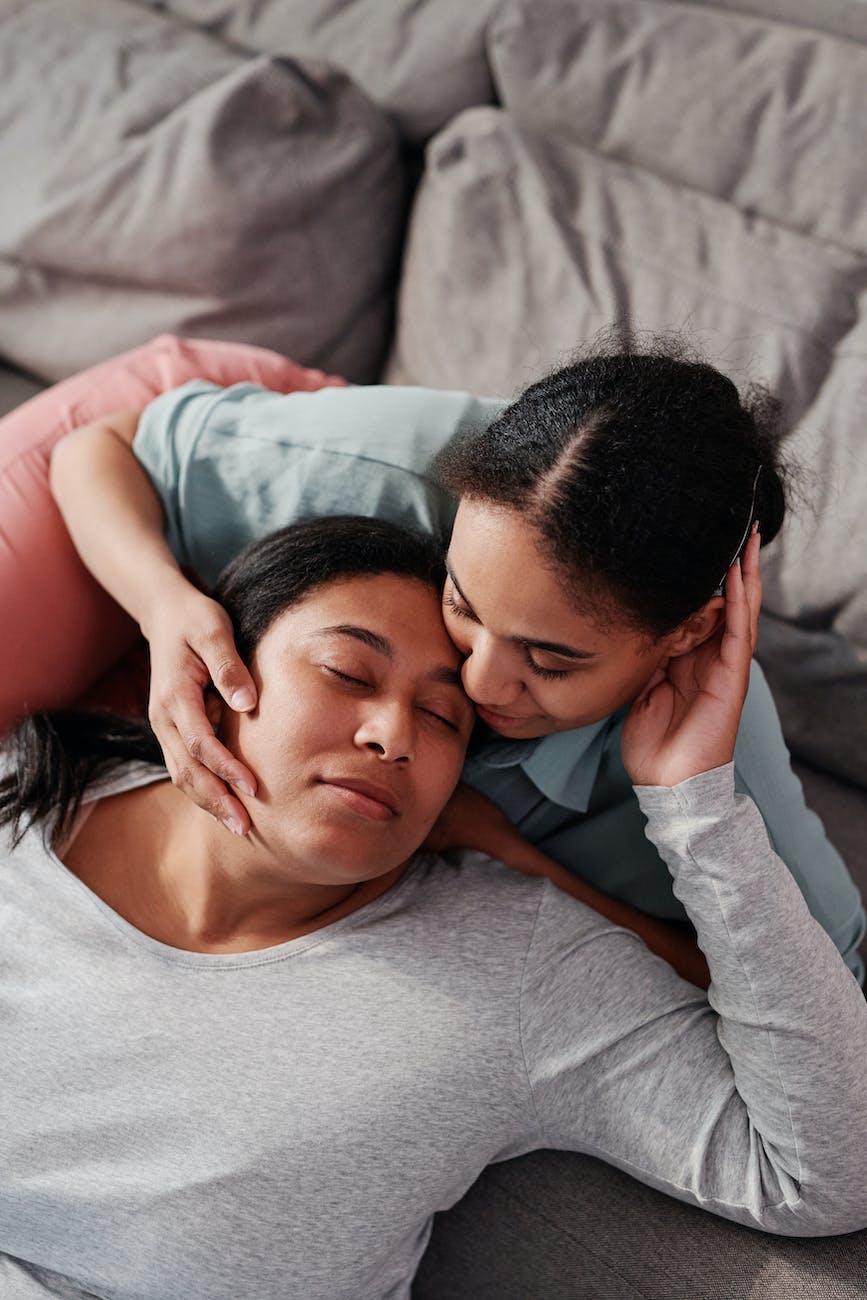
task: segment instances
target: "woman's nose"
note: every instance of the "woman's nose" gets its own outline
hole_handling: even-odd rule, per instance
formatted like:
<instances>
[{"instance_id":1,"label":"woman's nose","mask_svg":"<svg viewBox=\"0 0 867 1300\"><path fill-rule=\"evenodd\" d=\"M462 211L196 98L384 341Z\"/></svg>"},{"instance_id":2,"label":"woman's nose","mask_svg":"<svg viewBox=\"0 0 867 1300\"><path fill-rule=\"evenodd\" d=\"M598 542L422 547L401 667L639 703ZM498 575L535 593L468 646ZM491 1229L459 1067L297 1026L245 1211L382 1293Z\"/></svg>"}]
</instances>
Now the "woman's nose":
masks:
<instances>
[{"instance_id":1,"label":"woman's nose","mask_svg":"<svg viewBox=\"0 0 867 1300\"><path fill-rule=\"evenodd\" d=\"M497 645L483 634L474 638L462 667L462 682L467 693L475 702L495 709L510 705L519 697L523 689L523 681L514 664L512 655L507 647Z\"/></svg>"},{"instance_id":2,"label":"woman's nose","mask_svg":"<svg viewBox=\"0 0 867 1300\"><path fill-rule=\"evenodd\" d=\"M415 756L415 721L412 711L399 702L372 702L356 732L355 740L357 745L368 749L377 754L384 762L410 762Z\"/></svg>"}]
</instances>

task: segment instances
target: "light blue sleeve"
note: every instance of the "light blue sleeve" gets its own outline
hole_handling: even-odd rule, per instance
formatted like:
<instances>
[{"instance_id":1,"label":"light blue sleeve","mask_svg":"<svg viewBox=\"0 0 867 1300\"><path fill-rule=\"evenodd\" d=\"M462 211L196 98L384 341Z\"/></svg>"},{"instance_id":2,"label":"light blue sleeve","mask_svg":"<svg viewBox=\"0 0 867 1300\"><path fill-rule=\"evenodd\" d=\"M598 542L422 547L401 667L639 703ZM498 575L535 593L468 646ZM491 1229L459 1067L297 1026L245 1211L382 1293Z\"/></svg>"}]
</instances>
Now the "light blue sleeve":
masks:
<instances>
[{"instance_id":1,"label":"light blue sleeve","mask_svg":"<svg viewBox=\"0 0 867 1300\"><path fill-rule=\"evenodd\" d=\"M865 932L865 913L860 894L840 855L828 839L820 818L806 806L801 783L793 771L773 697L760 667L754 659L735 752L736 790L750 795L762 815L772 846L797 882L812 914L829 934L860 983L864 981L864 964L857 950Z\"/></svg>"},{"instance_id":2,"label":"light blue sleeve","mask_svg":"<svg viewBox=\"0 0 867 1300\"><path fill-rule=\"evenodd\" d=\"M299 519L349 513L380 518L431 532L449 533L456 504L430 477L431 458L454 434L487 425L503 404L464 393L396 386L362 386L280 394L246 383L222 389L203 381L195 381L157 398L143 411L132 447L163 503L167 541L176 557L212 586L223 566L248 543Z\"/></svg>"},{"instance_id":3,"label":"light blue sleeve","mask_svg":"<svg viewBox=\"0 0 867 1300\"><path fill-rule=\"evenodd\" d=\"M146 471L162 505L165 523L164 528L166 540L176 559L183 565L191 564L184 537L179 503L184 465L194 453L197 439L205 425L208 415L224 391L218 386L205 380L195 380L159 396L146 407L140 417L133 445L134 453Z\"/></svg>"}]
</instances>

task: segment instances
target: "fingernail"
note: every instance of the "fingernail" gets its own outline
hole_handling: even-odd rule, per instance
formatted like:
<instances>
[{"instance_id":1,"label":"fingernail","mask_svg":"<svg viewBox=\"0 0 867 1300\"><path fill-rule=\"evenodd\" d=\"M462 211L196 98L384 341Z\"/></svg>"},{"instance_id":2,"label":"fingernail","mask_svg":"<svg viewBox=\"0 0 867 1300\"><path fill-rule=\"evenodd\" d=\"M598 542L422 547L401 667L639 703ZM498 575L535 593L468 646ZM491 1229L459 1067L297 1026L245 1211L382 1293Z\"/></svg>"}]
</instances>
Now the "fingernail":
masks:
<instances>
[{"instance_id":1,"label":"fingernail","mask_svg":"<svg viewBox=\"0 0 867 1300\"><path fill-rule=\"evenodd\" d=\"M255 796L255 792L249 783L242 780L238 780L233 783L235 787L247 795L251 798Z\"/></svg>"},{"instance_id":2,"label":"fingernail","mask_svg":"<svg viewBox=\"0 0 867 1300\"><path fill-rule=\"evenodd\" d=\"M226 817L224 820L224 825L235 835L239 837L244 837L245 832L240 822L235 817Z\"/></svg>"},{"instance_id":3,"label":"fingernail","mask_svg":"<svg viewBox=\"0 0 867 1300\"><path fill-rule=\"evenodd\" d=\"M753 524L751 530L752 534L756 534L760 532L760 522L757 518Z\"/></svg>"},{"instance_id":4,"label":"fingernail","mask_svg":"<svg viewBox=\"0 0 867 1300\"><path fill-rule=\"evenodd\" d=\"M232 708L238 711L242 711L250 709L255 705L255 698L252 691L248 688L240 688L231 695L230 702Z\"/></svg>"}]
</instances>

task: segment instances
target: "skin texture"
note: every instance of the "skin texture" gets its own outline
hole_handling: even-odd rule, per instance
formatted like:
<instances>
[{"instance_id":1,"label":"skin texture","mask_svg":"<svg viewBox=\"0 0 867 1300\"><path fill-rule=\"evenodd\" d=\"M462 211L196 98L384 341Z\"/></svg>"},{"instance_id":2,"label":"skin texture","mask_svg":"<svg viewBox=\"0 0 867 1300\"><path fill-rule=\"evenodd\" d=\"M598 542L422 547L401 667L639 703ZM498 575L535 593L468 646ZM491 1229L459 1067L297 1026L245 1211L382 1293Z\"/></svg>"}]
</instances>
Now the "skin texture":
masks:
<instances>
[{"instance_id":1,"label":"skin texture","mask_svg":"<svg viewBox=\"0 0 867 1300\"><path fill-rule=\"evenodd\" d=\"M437 594L423 583L391 575L350 579L316 591L278 618L259 643L252 665L259 705L242 716L226 710L223 739L261 775L256 796L246 798L255 828L247 838L233 837L165 782L102 800L66 854L66 864L130 921L165 943L201 951L238 951L280 942L328 923L367 902L395 882L442 810L458 780L472 723L472 710L459 684L459 657L442 625Z\"/></svg>"},{"instance_id":2,"label":"skin texture","mask_svg":"<svg viewBox=\"0 0 867 1300\"><path fill-rule=\"evenodd\" d=\"M241 713L255 706L256 684L236 653L226 612L183 578L162 534L162 511L149 481L130 450L139 414L121 412L68 434L53 451L51 488L84 562L141 627L151 646L152 685L149 716L174 781L188 796L238 834L250 831L251 819L243 795L256 791L257 774L216 739L202 699L211 682L224 702ZM680 673L692 673L697 648L719 636L727 601L715 596L670 635L653 641L626 625L594 622L591 610L577 610L553 575L536 532L515 513L483 502L464 500L459 508L448 556L464 600L449 581L444 594L448 630L465 658L464 683L471 697L487 710L487 721L508 738L539 736L593 722L635 699L678 657ZM583 661L542 653L527 641L552 641L594 655ZM532 670L531 657L539 670L567 675L548 680ZM106 534L115 540L111 549L103 545Z\"/></svg>"},{"instance_id":3,"label":"skin texture","mask_svg":"<svg viewBox=\"0 0 867 1300\"><path fill-rule=\"evenodd\" d=\"M671 656L686 653L716 629L724 601L717 597L668 637L655 639L634 630L625 621L600 623L589 610L577 610L547 560L543 541L518 513L482 502L463 500L458 510L448 553L449 576L444 590L443 616L451 638L466 657L462 673L464 686L483 720L500 734L519 740L580 727L606 717L634 699ZM558 646L571 653L554 653L538 643Z\"/></svg>"},{"instance_id":4,"label":"skin texture","mask_svg":"<svg viewBox=\"0 0 867 1300\"><path fill-rule=\"evenodd\" d=\"M621 737L624 762L636 783L670 784L730 760L745 692L761 596L757 536L746 549L743 578L735 565L729 570L725 600L713 599L670 636L649 646L625 626L619 639L607 621L603 648L594 640L602 630L564 598L530 529L507 513L467 501L461 504L451 550L452 566L475 618L454 614L455 637L467 656L465 674L473 692L491 708L514 709L526 734L544 734L600 718L635 697ZM175 787L171 797L191 799L190 816L203 809L237 836L257 837L259 811L254 754L242 746L237 756L216 737L211 724L225 713L224 734L229 741L230 720L255 712L257 683L236 655L227 613L183 578L162 534L162 512L154 491L130 449L139 415L121 412L68 434L53 451L51 487L84 564L140 625L150 643L153 682L149 713ZM462 792L459 802L439 822L432 842L436 848L478 847L531 874L551 874L550 868L488 802ZM611 900L581 895L583 881L555 882L621 924L627 925L690 979L706 985L706 968L694 945L639 914L611 913ZM563 645L559 615L572 619L570 648L595 654L578 667L525 643L552 637ZM464 538L488 545L488 565L466 572ZM499 579L501 599L480 611L492 575ZM528 666L528 653L545 672L569 669L566 677L546 680ZM202 700L211 682L220 698L208 715ZM110 902L117 883L105 878L102 893ZM536 629L526 622L528 608L543 620ZM203 920L198 935L212 938L216 930ZM524 592L524 607L513 608L517 590ZM163 922L145 899L144 914Z\"/></svg>"}]
</instances>

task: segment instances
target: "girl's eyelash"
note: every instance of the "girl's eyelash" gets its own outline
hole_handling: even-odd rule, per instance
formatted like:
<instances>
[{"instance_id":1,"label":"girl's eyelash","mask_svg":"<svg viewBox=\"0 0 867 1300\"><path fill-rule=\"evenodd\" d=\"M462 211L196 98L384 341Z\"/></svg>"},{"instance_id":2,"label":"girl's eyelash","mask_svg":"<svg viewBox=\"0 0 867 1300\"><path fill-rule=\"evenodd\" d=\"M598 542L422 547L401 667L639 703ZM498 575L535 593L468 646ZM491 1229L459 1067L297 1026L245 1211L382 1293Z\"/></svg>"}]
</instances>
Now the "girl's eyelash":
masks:
<instances>
[{"instance_id":1,"label":"girl's eyelash","mask_svg":"<svg viewBox=\"0 0 867 1300\"><path fill-rule=\"evenodd\" d=\"M569 676L571 670L554 670L542 668L533 660L529 646L525 645L523 649L527 664L533 674L545 680L552 681L559 681ZM455 601L453 593L448 591L445 597L445 603L452 612L459 617L467 618L475 620L475 616L467 609L461 606Z\"/></svg>"},{"instance_id":2,"label":"girl's eyelash","mask_svg":"<svg viewBox=\"0 0 867 1300\"><path fill-rule=\"evenodd\" d=\"M557 670L545 669L536 664L531 655L528 648L525 647L525 653L526 661L533 674L545 680L551 681L562 680L570 675L570 670Z\"/></svg>"},{"instance_id":3,"label":"girl's eyelash","mask_svg":"<svg viewBox=\"0 0 867 1300\"><path fill-rule=\"evenodd\" d=\"M439 714L433 710L422 707L422 712L441 723L451 730L457 732L459 729L456 724L444 716Z\"/></svg>"},{"instance_id":4,"label":"girl's eyelash","mask_svg":"<svg viewBox=\"0 0 867 1300\"><path fill-rule=\"evenodd\" d=\"M448 592L445 597L445 602L449 609L459 617L474 619L474 615L467 609L459 605L455 600L452 592Z\"/></svg>"}]
</instances>

